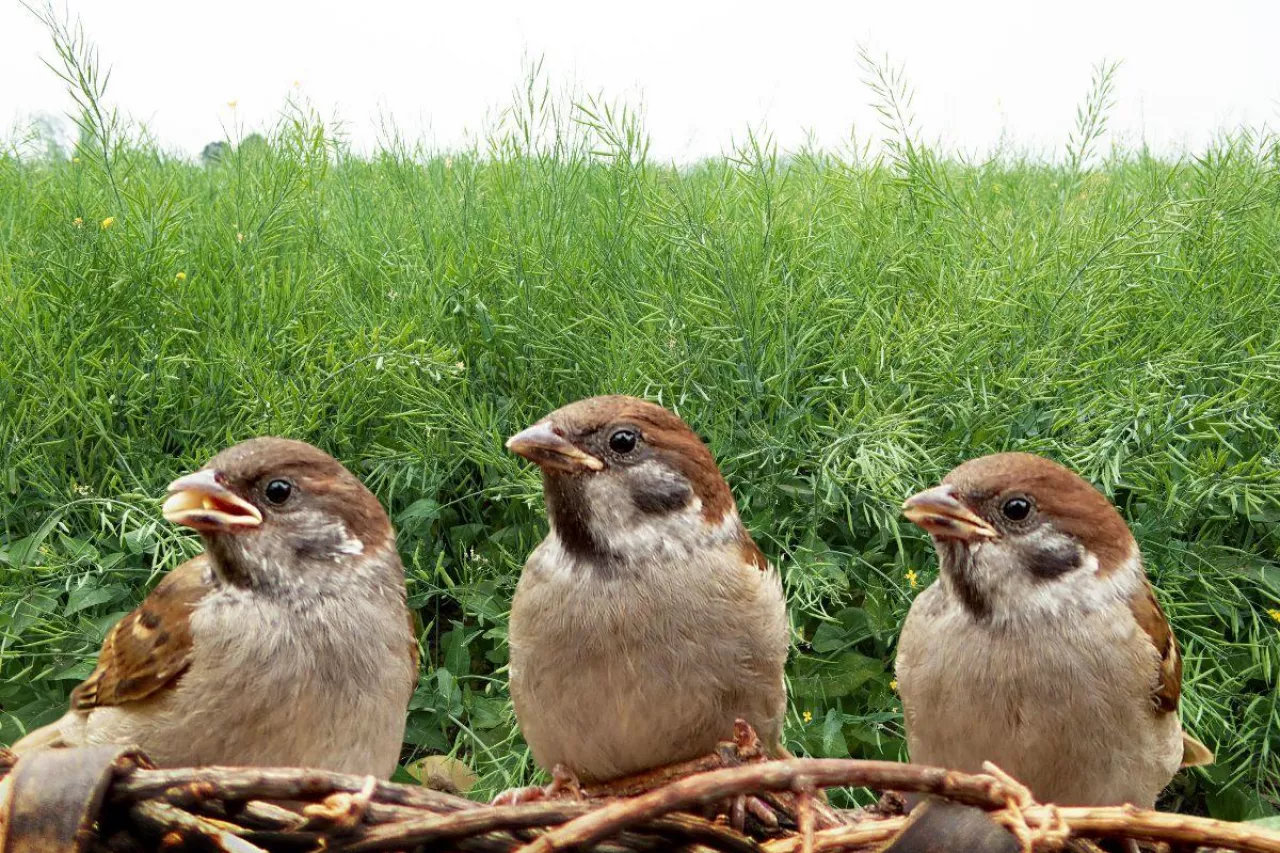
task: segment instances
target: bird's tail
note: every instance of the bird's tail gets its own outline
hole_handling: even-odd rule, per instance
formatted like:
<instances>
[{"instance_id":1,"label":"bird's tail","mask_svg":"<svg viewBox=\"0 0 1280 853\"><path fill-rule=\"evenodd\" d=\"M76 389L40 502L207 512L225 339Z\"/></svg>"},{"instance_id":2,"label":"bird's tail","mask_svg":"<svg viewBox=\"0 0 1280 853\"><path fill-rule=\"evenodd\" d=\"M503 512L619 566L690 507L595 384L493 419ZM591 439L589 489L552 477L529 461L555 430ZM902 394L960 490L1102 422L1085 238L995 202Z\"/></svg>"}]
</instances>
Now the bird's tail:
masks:
<instances>
[{"instance_id":1,"label":"bird's tail","mask_svg":"<svg viewBox=\"0 0 1280 853\"><path fill-rule=\"evenodd\" d=\"M1202 766L1212 764L1215 759L1214 753L1205 745L1197 739L1184 732L1182 736L1183 744L1183 754L1180 767L1187 767Z\"/></svg>"}]
</instances>

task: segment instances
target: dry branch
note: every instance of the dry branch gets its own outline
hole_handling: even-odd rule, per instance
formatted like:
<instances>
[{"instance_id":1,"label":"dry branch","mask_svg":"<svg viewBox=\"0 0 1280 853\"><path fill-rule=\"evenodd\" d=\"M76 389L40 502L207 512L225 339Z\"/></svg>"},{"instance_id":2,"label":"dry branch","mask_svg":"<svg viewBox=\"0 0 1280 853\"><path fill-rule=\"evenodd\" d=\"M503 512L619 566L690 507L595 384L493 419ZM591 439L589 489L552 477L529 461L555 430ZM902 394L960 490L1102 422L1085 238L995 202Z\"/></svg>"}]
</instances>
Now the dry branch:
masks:
<instances>
[{"instance_id":1,"label":"dry branch","mask_svg":"<svg viewBox=\"0 0 1280 853\"><path fill-rule=\"evenodd\" d=\"M888 762L833 759L788 759L713 771L682 779L640 796L612 803L592 811L522 848L520 853L546 853L590 844L612 835L622 828L692 806L707 806L738 795L789 790L800 792L836 786L858 786L936 794L969 805L1000 808L1005 801L994 793L1001 783L992 776L963 774L936 768Z\"/></svg>"},{"instance_id":2,"label":"dry branch","mask_svg":"<svg viewBox=\"0 0 1280 853\"><path fill-rule=\"evenodd\" d=\"M212 821L192 815L174 806L161 802L140 802L130 809L131 817L141 826L149 829L160 842L161 846L194 836L204 839L211 849L228 853L267 853L263 849L239 837L238 833L218 825Z\"/></svg>"},{"instance_id":3,"label":"dry branch","mask_svg":"<svg viewBox=\"0 0 1280 853\"><path fill-rule=\"evenodd\" d=\"M1280 834L1248 825L1125 807L1063 808L1035 803L1027 789L993 766L984 775L884 762L825 759L766 760L749 754L739 767L734 756L723 754L614 784L606 795L597 787L586 796L494 807L444 793L354 776L310 770L223 768L154 770L127 750L60 750L55 758L29 755L3 783L8 798L0 804L0 850L213 850L225 853L275 853L322 849L352 853L430 848L488 853L547 853L571 848L606 853L678 850L693 853L870 853L899 838L911 819L860 812L844 815L821 805L812 795L822 788L852 786L929 794L984 811L1026 851L1059 849L1067 839L1124 838L1181 845L1201 845L1255 853L1280 853ZM98 827L111 837L86 840L72 833L61 847L33 847L28 839L7 837L13 814L39 815L53 789L59 798L43 809L61 809L80 788L92 796ZM788 803L781 826L754 825L754 836L734 829L729 816L745 814L742 797L757 797L763 803ZM74 785L40 784L46 760L50 767L75 767ZM85 824L77 820L62 820L70 831ZM0 752L0 777L11 759ZM944 837L953 827L944 818Z\"/></svg>"},{"instance_id":4,"label":"dry branch","mask_svg":"<svg viewBox=\"0 0 1280 853\"><path fill-rule=\"evenodd\" d=\"M1141 840L1220 847L1251 853L1280 853L1280 833L1253 827L1249 824L1227 822L1209 818L1143 810L1128 806L1113 807L1061 807L1055 809L1074 835L1096 838L1118 836ZM1052 806L1034 806L1025 811L1029 823L1048 824Z\"/></svg>"},{"instance_id":5,"label":"dry branch","mask_svg":"<svg viewBox=\"0 0 1280 853\"><path fill-rule=\"evenodd\" d=\"M116 781L111 790L112 801L137 801L147 799L161 799L179 806L215 796L221 800L244 801L253 799L316 800L334 793L359 793L365 784L366 777L324 771L268 768L231 768L207 767L192 769L154 770L128 775ZM458 796L419 787L382 782L375 787L372 801L443 811L480 808L482 804Z\"/></svg>"},{"instance_id":6,"label":"dry branch","mask_svg":"<svg viewBox=\"0 0 1280 853\"><path fill-rule=\"evenodd\" d=\"M908 819L899 817L864 823L848 825L815 833L812 851L848 850L886 842L896 837L906 825ZM803 840L799 835L765 842L763 846L765 853L799 853Z\"/></svg>"}]
</instances>

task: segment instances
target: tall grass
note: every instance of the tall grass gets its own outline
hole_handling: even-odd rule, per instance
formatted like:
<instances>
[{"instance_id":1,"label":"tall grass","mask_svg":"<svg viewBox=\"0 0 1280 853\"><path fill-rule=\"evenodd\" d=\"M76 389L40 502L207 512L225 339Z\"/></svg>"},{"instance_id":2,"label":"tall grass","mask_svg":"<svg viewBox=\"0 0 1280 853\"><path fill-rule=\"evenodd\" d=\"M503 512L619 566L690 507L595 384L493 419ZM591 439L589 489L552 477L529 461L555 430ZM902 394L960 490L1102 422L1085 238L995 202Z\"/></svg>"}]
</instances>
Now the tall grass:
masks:
<instances>
[{"instance_id":1,"label":"tall grass","mask_svg":"<svg viewBox=\"0 0 1280 853\"><path fill-rule=\"evenodd\" d=\"M271 432L309 440L336 454L369 483L395 518L426 654L403 757L451 750L478 769L484 791L526 781L535 771L516 731L506 689L506 611L521 562L546 529L537 474L502 449L503 438L568 400L607 391L644 395L676 409L709 441L736 492L745 522L785 575L795 633L787 739L805 754L902 758L904 750L891 664L897 631L913 597L937 572L929 541L897 514L902 499L968 457L1010 448L1047 454L1073 466L1112 496L1134 528L1186 656L1184 723L1218 751L1218 765L1179 777L1166 804L1235 818L1272 814L1280 801L1280 383L1280 151L1274 138L1241 132L1179 163L1121 150L1098 159L1113 68L1102 67L1065 155L1056 165L1006 155L983 163L943 158L920 140L901 73L867 60L869 91L884 109L887 153L778 152L764 132L749 133L729 155L685 168L649 160L640 118L603 98L564 100L534 74L488 137L469 151L433 152L392 135L372 157L350 155L305 106L291 105L265 145L232 143L222 161L204 167L170 155L109 110L84 37L64 26L58 67L80 98L81 138L70 159L0 156L0 742L57 716L111 624L199 543L160 520L157 498L167 482L233 441Z\"/></svg>"}]
</instances>

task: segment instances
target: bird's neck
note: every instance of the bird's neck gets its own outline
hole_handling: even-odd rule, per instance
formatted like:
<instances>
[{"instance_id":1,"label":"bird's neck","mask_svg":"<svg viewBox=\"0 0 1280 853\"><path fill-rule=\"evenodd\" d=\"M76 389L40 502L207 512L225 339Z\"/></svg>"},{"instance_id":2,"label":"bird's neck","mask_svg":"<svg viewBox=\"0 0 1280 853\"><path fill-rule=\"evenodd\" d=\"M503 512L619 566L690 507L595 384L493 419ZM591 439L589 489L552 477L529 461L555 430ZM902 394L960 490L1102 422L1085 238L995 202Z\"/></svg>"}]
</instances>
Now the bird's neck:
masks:
<instances>
[{"instance_id":1,"label":"bird's neck","mask_svg":"<svg viewBox=\"0 0 1280 853\"><path fill-rule=\"evenodd\" d=\"M1077 567L1059 574L1038 573L991 542L970 546L950 540L938 540L937 545L940 559L941 583L946 592L968 616L978 622L998 626L1042 624L1046 620L1070 618L1124 601L1145 579L1140 556L1135 548L1129 559L1113 569L1099 572L1098 557L1084 550Z\"/></svg>"},{"instance_id":2,"label":"bird's neck","mask_svg":"<svg viewBox=\"0 0 1280 853\"><path fill-rule=\"evenodd\" d=\"M548 518L557 545L574 564L605 576L638 571L673 560L687 560L694 555L721 548L735 549L746 535L736 511L732 508L716 522L706 521L701 501L695 497L683 507L659 512L645 511L628 500L597 500L586 494L585 478L572 478L563 487L547 490Z\"/></svg>"},{"instance_id":3,"label":"bird's neck","mask_svg":"<svg viewBox=\"0 0 1280 853\"><path fill-rule=\"evenodd\" d=\"M249 591L255 594L302 606L319 599L348 599L375 596L405 599L403 568L392 539L367 552L359 554L337 553L318 557L287 549L263 549L246 544L236 537L211 537L205 542L216 581L226 588Z\"/></svg>"}]
</instances>

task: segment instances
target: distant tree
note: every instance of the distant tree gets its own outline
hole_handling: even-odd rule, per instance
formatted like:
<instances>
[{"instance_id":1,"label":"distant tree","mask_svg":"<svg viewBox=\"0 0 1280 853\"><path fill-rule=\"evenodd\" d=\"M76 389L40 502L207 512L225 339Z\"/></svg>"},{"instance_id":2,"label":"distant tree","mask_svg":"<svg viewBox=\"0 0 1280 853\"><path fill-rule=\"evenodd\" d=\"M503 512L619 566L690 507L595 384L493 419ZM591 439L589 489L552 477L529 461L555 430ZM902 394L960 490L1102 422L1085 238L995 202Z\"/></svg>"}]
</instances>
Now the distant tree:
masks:
<instances>
[{"instance_id":1,"label":"distant tree","mask_svg":"<svg viewBox=\"0 0 1280 853\"><path fill-rule=\"evenodd\" d=\"M266 138L261 133L252 133L241 141L238 147L238 152L245 155L254 156L263 156L268 152L269 148Z\"/></svg>"},{"instance_id":2,"label":"distant tree","mask_svg":"<svg viewBox=\"0 0 1280 853\"><path fill-rule=\"evenodd\" d=\"M219 163L225 156L228 152L229 146L225 141L214 141L207 144L203 149L200 155L200 160L204 165L209 166Z\"/></svg>"},{"instance_id":3,"label":"distant tree","mask_svg":"<svg viewBox=\"0 0 1280 853\"><path fill-rule=\"evenodd\" d=\"M44 113L37 113L30 119L27 145L35 151L37 157L53 161L60 161L68 159L68 149L71 137L66 121L55 115Z\"/></svg>"}]
</instances>

